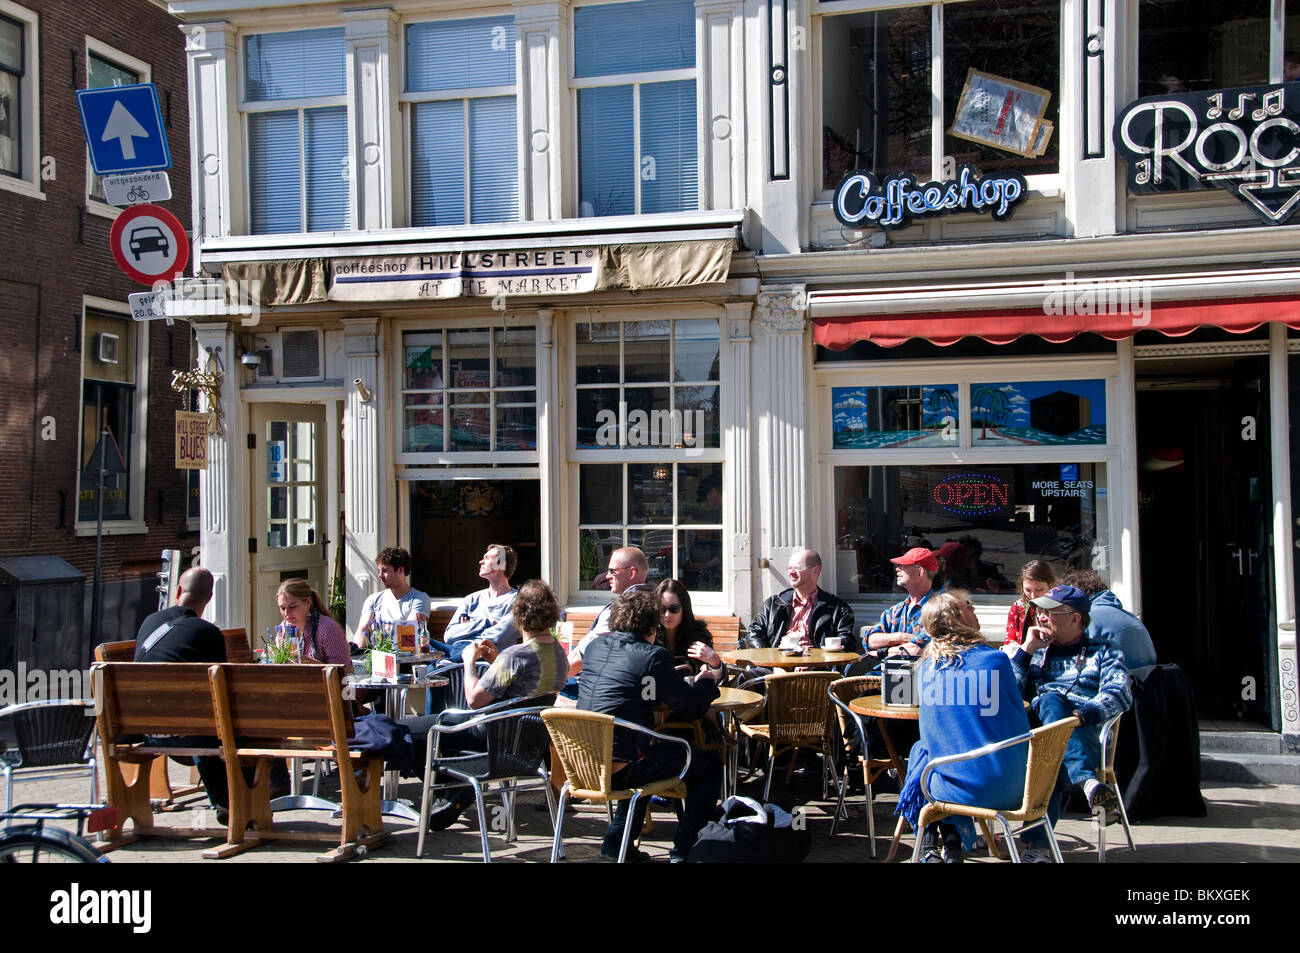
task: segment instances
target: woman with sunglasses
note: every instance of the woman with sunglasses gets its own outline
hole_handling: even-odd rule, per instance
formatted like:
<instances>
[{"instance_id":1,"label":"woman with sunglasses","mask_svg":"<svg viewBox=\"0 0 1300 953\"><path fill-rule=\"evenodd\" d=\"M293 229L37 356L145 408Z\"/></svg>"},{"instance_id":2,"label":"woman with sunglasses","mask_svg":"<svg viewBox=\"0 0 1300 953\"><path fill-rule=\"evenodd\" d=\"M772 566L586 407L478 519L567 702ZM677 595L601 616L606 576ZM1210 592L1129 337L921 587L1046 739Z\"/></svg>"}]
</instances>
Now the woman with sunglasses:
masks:
<instances>
[{"instance_id":1,"label":"woman with sunglasses","mask_svg":"<svg viewBox=\"0 0 1300 953\"><path fill-rule=\"evenodd\" d=\"M680 663L691 664L694 670L699 664L687 656L687 651L692 644L700 642L711 648L713 644L711 635L706 625L694 617L689 591L683 584L674 578L662 580L655 591L661 602L660 625L657 633L656 642L666 648Z\"/></svg>"}]
</instances>

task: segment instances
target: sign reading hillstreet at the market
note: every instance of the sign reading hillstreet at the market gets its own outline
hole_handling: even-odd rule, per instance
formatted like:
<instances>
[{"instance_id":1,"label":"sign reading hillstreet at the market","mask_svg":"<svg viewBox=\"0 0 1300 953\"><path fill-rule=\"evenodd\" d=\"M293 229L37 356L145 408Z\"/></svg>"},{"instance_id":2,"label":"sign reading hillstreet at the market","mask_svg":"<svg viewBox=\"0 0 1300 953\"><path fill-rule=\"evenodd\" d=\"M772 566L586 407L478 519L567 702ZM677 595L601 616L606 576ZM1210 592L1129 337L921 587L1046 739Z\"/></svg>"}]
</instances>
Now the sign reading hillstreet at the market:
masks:
<instances>
[{"instance_id":1,"label":"sign reading hillstreet at the market","mask_svg":"<svg viewBox=\"0 0 1300 953\"><path fill-rule=\"evenodd\" d=\"M423 255L333 259L328 296L331 300L360 301L409 300L526 295L580 294L597 290L600 277L600 257L596 248L555 248L432 253Z\"/></svg>"}]
</instances>

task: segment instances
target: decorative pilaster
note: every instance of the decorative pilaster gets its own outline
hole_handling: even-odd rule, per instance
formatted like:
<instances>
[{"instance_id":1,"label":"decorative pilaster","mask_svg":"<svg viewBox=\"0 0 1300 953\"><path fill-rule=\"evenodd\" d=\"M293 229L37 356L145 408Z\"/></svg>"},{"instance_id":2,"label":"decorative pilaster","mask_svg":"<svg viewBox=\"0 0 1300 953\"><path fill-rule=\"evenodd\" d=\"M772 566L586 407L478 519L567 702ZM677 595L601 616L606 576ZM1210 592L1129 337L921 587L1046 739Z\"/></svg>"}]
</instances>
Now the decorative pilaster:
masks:
<instances>
[{"instance_id":1,"label":"decorative pilaster","mask_svg":"<svg viewBox=\"0 0 1300 953\"><path fill-rule=\"evenodd\" d=\"M564 145L567 141L568 113L567 77L561 66L569 60L564 51L571 35L568 2L520 4L516 9L516 49L519 99L519 140L523 145L519 167L520 181L523 186L522 218L527 221L546 221L564 218L571 190L565 173Z\"/></svg>"},{"instance_id":2,"label":"decorative pilaster","mask_svg":"<svg viewBox=\"0 0 1300 953\"><path fill-rule=\"evenodd\" d=\"M559 379L559 360L555 344L556 318L554 309L540 309L537 313L537 447L540 466L541 534L540 547L542 578L553 580L557 594L562 601L568 598L570 574L562 574L560 557L567 533L559 527L577 524L566 521L563 515L567 508L565 469L563 459L563 404Z\"/></svg>"},{"instance_id":3,"label":"decorative pilaster","mask_svg":"<svg viewBox=\"0 0 1300 953\"><path fill-rule=\"evenodd\" d=\"M751 451L751 328L752 301L726 303L722 335L725 345L723 379L726 383L723 389L725 408L723 421L724 479L724 525L730 529L731 537L727 569L734 600L734 612L746 620L753 615L753 574L754 562L752 540L753 457Z\"/></svg>"},{"instance_id":4,"label":"decorative pilaster","mask_svg":"<svg viewBox=\"0 0 1300 953\"><path fill-rule=\"evenodd\" d=\"M224 418L224 435L209 435L208 468L200 472L200 563L214 575L214 594L204 616L220 627L250 626L246 529L249 524L249 471L245 448L249 419L239 395L240 364L234 357L234 335L225 323L198 324L194 326L200 351L200 368L206 371L221 370L222 382L218 398ZM215 412L206 397L202 397L200 407L207 412Z\"/></svg>"},{"instance_id":5,"label":"decorative pilaster","mask_svg":"<svg viewBox=\"0 0 1300 953\"><path fill-rule=\"evenodd\" d=\"M743 194L744 168L743 75L743 3L737 1L697 0L697 61L700 71L700 91L698 103L699 127L706 131L700 179L704 189L703 208L727 209L744 207Z\"/></svg>"},{"instance_id":6,"label":"decorative pilaster","mask_svg":"<svg viewBox=\"0 0 1300 953\"><path fill-rule=\"evenodd\" d=\"M1073 236L1086 237L1115 234L1123 213L1118 203L1115 153L1110 141L1110 129L1116 113L1116 98L1120 64L1126 61L1115 26L1124 13L1113 0L1078 0L1078 15L1065 25L1063 51L1062 76L1079 76L1080 83L1062 83L1060 118L1056 131L1062 176L1065 181L1065 214ZM1074 122L1064 122L1066 116L1076 117Z\"/></svg>"},{"instance_id":7,"label":"decorative pilaster","mask_svg":"<svg viewBox=\"0 0 1300 953\"><path fill-rule=\"evenodd\" d=\"M185 24L189 94L192 218L195 236L194 270L200 271L202 239L244 233L243 209L244 180L242 136L238 113L238 61L234 27L223 21Z\"/></svg>"},{"instance_id":8,"label":"decorative pilaster","mask_svg":"<svg viewBox=\"0 0 1300 953\"><path fill-rule=\"evenodd\" d=\"M807 421L808 361L806 355L806 297L803 285L764 286L758 295L756 309L762 333L758 340L755 356L755 378L764 381L764 387L754 395L758 438L760 535L759 558L768 560L770 571L763 574L760 595L771 595L784 580L784 569L791 551L809 545Z\"/></svg>"},{"instance_id":9,"label":"decorative pilaster","mask_svg":"<svg viewBox=\"0 0 1300 953\"><path fill-rule=\"evenodd\" d=\"M387 451L382 422L386 396L384 377L380 372L380 348L379 321L374 317L342 319L346 363L343 432L346 499L344 537L348 605L359 611L364 600L375 588L376 570L373 559L384 544L380 538L384 524L384 501L380 483ZM359 617L349 618L349 625L354 627Z\"/></svg>"},{"instance_id":10,"label":"decorative pilaster","mask_svg":"<svg viewBox=\"0 0 1300 953\"><path fill-rule=\"evenodd\" d=\"M346 22L347 94L349 109L349 164L352 171L350 200L353 228L359 230L399 227L405 223L404 168L398 107L399 78L395 70L395 51L401 49L398 16L387 8L343 12L339 15Z\"/></svg>"}]
</instances>

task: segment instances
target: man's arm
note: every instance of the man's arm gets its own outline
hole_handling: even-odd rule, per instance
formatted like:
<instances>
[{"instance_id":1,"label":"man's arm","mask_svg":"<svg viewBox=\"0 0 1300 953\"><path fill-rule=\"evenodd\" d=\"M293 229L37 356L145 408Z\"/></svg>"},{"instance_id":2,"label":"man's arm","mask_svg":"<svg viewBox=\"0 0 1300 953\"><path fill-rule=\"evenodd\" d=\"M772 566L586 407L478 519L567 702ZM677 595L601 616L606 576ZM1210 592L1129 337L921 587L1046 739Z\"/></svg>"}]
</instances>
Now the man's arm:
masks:
<instances>
[{"instance_id":1,"label":"man's arm","mask_svg":"<svg viewBox=\"0 0 1300 953\"><path fill-rule=\"evenodd\" d=\"M449 644L469 637L466 633L474 623L474 616L478 603L478 592L466 596L453 612L443 634L442 641Z\"/></svg>"},{"instance_id":2,"label":"man's arm","mask_svg":"<svg viewBox=\"0 0 1300 953\"><path fill-rule=\"evenodd\" d=\"M747 639L750 648L768 648L772 646L768 634L771 614L774 610L774 604L778 601L775 597L771 597L763 603L758 613L751 622L748 628Z\"/></svg>"},{"instance_id":3,"label":"man's arm","mask_svg":"<svg viewBox=\"0 0 1300 953\"><path fill-rule=\"evenodd\" d=\"M367 645L367 637L366 630L368 625L373 619L377 596L382 596L382 592L368 597L363 604L361 615L357 628L350 641L358 647L364 649Z\"/></svg>"},{"instance_id":4,"label":"man's arm","mask_svg":"<svg viewBox=\"0 0 1300 953\"><path fill-rule=\"evenodd\" d=\"M846 650L860 652L861 647L855 631L855 617L852 608L846 603L841 600L836 608L833 620L836 634L842 639L842 645Z\"/></svg>"},{"instance_id":5,"label":"man's arm","mask_svg":"<svg viewBox=\"0 0 1300 953\"><path fill-rule=\"evenodd\" d=\"M468 648L462 657L464 690L467 707L471 709L479 709L493 703L497 698L495 692L500 685L503 676L507 677L512 673L507 672L508 661L499 655L496 660L480 680L477 674L477 662L483 649L481 645L475 645Z\"/></svg>"},{"instance_id":6,"label":"man's arm","mask_svg":"<svg viewBox=\"0 0 1300 953\"><path fill-rule=\"evenodd\" d=\"M675 713L687 721L701 718L708 712L711 702L719 696L717 678L721 677L718 670L712 667L715 663L720 665L721 661L711 649L696 656L709 667L702 669L693 686L687 683L681 672L677 671L674 660L667 650L660 648L655 653L654 659L646 676L651 681L642 688L648 688L654 692L653 699L668 706Z\"/></svg>"},{"instance_id":7,"label":"man's arm","mask_svg":"<svg viewBox=\"0 0 1300 953\"><path fill-rule=\"evenodd\" d=\"M883 611L878 622L867 630L867 648L873 650L881 649L903 644L911 640L913 636L910 632L902 632L896 631L895 622L892 617L893 607Z\"/></svg>"}]
</instances>

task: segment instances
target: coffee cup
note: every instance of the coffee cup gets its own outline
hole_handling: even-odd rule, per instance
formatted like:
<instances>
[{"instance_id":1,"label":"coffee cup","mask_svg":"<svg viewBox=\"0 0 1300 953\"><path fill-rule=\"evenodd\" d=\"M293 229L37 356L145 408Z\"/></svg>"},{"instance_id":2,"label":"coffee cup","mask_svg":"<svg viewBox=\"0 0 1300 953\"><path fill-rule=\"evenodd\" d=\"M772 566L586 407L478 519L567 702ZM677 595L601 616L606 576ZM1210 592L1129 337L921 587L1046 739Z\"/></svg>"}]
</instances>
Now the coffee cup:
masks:
<instances>
[{"instance_id":1,"label":"coffee cup","mask_svg":"<svg viewBox=\"0 0 1300 953\"><path fill-rule=\"evenodd\" d=\"M843 648L843 641L842 637L837 636L824 638L822 648L827 651L841 651Z\"/></svg>"}]
</instances>

